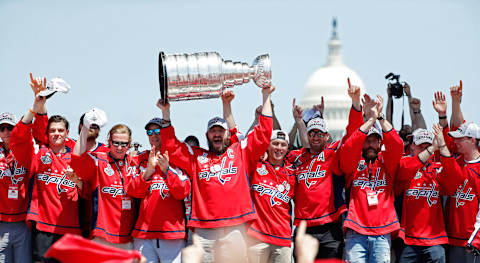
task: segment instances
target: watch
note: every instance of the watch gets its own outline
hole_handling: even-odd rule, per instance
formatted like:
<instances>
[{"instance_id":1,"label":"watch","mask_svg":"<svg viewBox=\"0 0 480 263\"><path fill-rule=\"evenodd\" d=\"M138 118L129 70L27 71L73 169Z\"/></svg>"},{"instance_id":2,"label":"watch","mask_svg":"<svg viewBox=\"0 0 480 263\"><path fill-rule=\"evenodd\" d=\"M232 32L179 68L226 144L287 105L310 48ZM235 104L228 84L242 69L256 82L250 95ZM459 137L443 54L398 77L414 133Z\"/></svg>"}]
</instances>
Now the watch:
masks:
<instances>
[{"instance_id":1,"label":"watch","mask_svg":"<svg viewBox=\"0 0 480 263\"><path fill-rule=\"evenodd\" d=\"M380 113L377 119L378 120L383 120L385 117L386 116L382 113Z\"/></svg>"}]
</instances>

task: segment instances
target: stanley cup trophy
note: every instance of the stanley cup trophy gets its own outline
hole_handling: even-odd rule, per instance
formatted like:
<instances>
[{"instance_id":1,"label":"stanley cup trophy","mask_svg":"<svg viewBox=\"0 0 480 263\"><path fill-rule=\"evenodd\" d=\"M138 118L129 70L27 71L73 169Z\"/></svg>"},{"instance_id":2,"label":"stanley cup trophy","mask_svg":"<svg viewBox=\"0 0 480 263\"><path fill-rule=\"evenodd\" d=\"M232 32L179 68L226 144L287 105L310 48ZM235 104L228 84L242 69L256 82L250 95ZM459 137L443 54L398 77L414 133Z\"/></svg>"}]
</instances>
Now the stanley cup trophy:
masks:
<instances>
[{"instance_id":1,"label":"stanley cup trophy","mask_svg":"<svg viewBox=\"0 0 480 263\"><path fill-rule=\"evenodd\" d=\"M250 66L246 63L223 60L217 52L205 52L190 54L175 54L167 55L160 51L159 58L159 71L160 93L163 101L176 101L215 98L219 98L225 88L243 84L249 82L251 78L257 86L263 88L271 85L271 64L268 54L258 56Z\"/></svg>"}]
</instances>

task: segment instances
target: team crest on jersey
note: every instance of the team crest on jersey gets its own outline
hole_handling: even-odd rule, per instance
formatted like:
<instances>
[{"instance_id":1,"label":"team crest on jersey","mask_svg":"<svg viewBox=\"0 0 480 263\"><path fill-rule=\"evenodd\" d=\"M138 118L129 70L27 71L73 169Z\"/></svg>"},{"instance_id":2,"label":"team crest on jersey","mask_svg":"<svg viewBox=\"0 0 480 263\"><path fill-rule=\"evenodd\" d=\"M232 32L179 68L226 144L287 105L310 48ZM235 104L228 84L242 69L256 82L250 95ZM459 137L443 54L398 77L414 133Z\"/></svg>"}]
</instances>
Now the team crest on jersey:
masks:
<instances>
[{"instance_id":1,"label":"team crest on jersey","mask_svg":"<svg viewBox=\"0 0 480 263\"><path fill-rule=\"evenodd\" d=\"M309 188L313 185L317 183L317 179L323 178L326 174L326 170L325 169L321 170L322 165L317 165L317 166L315 170L312 169L315 162L313 160L306 171L302 171L301 173L297 174L297 179L299 182L304 181L305 185Z\"/></svg>"},{"instance_id":2,"label":"team crest on jersey","mask_svg":"<svg viewBox=\"0 0 480 263\"><path fill-rule=\"evenodd\" d=\"M456 206L457 208L461 206L465 205L465 201L471 201L474 199L475 195L473 194L471 194L472 188L470 187L465 191L466 186L468 182L468 179L466 179L463 184L459 186L456 192L453 196L456 200Z\"/></svg>"},{"instance_id":3,"label":"team crest on jersey","mask_svg":"<svg viewBox=\"0 0 480 263\"><path fill-rule=\"evenodd\" d=\"M197 160L202 164L204 164L208 162L209 160L206 153L205 153L202 155L197 157Z\"/></svg>"},{"instance_id":4,"label":"team crest on jersey","mask_svg":"<svg viewBox=\"0 0 480 263\"><path fill-rule=\"evenodd\" d=\"M263 164L261 167L257 168L257 173L262 176L266 175L268 174L268 170L267 170L265 165Z\"/></svg>"},{"instance_id":5,"label":"team crest on jersey","mask_svg":"<svg viewBox=\"0 0 480 263\"><path fill-rule=\"evenodd\" d=\"M23 176L16 178L15 177L15 176L20 175L25 175L26 173L26 169L22 166L18 167L18 163L19 162L15 161L13 163L13 173L12 175L12 171L9 169L0 170L0 179L2 179L5 177L10 177L11 181L13 185L17 185L19 182L23 181L24 177Z\"/></svg>"},{"instance_id":6,"label":"team crest on jersey","mask_svg":"<svg viewBox=\"0 0 480 263\"><path fill-rule=\"evenodd\" d=\"M367 167L365 163L365 160L361 160L358 165L357 170L358 171L362 171L366 169Z\"/></svg>"},{"instance_id":7,"label":"team crest on jersey","mask_svg":"<svg viewBox=\"0 0 480 263\"><path fill-rule=\"evenodd\" d=\"M209 170L200 172L198 175L200 180L203 180L210 181L211 178L218 178L218 181L223 185L227 182L231 180L231 177L227 177L230 175L235 175L237 172L237 167L233 167L233 161L230 161L227 167L225 167L227 157L223 157L220 165L218 164L212 165Z\"/></svg>"},{"instance_id":8,"label":"team crest on jersey","mask_svg":"<svg viewBox=\"0 0 480 263\"><path fill-rule=\"evenodd\" d=\"M422 173L418 171L417 171L414 177L414 179L420 179L422 177Z\"/></svg>"},{"instance_id":9,"label":"team crest on jersey","mask_svg":"<svg viewBox=\"0 0 480 263\"><path fill-rule=\"evenodd\" d=\"M68 189L63 188L61 187L62 185L66 187L73 188L75 188L75 183L72 181L66 178L66 174L59 175L62 177L55 176L56 174L49 173L45 173L43 174L37 174L37 180L45 182L45 185L54 184L56 184L56 187L58 195L62 194L60 193L68 192Z\"/></svg>"},{"instance_id":10,"label":"team crest on jersey","mask_svg":"<svg viewBox=\"0 0 480 263\"><path fill-rule=\"evenodd\" d=\"M272 207L276 205L281 205L281 202L288 203L291 199L288 195L288 194L290 190L290 186L285 180L282 184L276 185L272 184L268 184L264 181L263 183L261 182L257 184L253 184L252 186L252 190L258 192L260 196L267 195L271 196L270 197L270 204Z\"/></svg>"},{"instance_id":11,"label":"team crest on jersey","mask_svg":"<svg viewBox=\"0 0 480 263\"><path fill-rule=\"evenodd\" d=\"M425 197L430 208L433 204L437 204L437 200L432 200L432 198L438 199L439 195L439 191L434 189L437 187L435 182L432 182L432 184L428 186L416 186L411 189L406 190L406 196L412 196L416 198L414 199L418 199L421 197Z\"/></svg>"},{"instance_id":12,"label":"team crest on jersey","mask_svg":"<svg viewBox=\"0 0 480 263\"><path fill-rule=\"evenodd\" d=\"M151 193L156 190L158 190L162 199L166 199L165 198L170 196L168 187L164 181L162 181L158 183L153 183L151 184L149 189L150 193Z\"/></svg>"},{"instance_id":13,"label":"team crest on jersey","mask_svg":"<svg viewBox=\"0 0 480 263\"><path fill-rule=\"evenodd\" d=\"M47 152L46 154L40 157L40 159L42 163L47 165L52 163L52 159L50 158L50 154Z\"/></svg>"},{"instance_id":14,"label":"team crest on jersey","mask_svg":"<svg viewBox=\"0 0 480 263\"><path fill-rule=\"evenodd\" d=\"M380 178L380 176L381 168L377 168L376 172L375 173L374 179L372 182L371 180L359 179L353 181L353 186L356 187L360 187L361 189L370 188L377 191L378 192L384 192L384 189L375 189L379 187L383 187L387 186L387 182L385 177L385 173L383 173L383 178Z\"/></svg>"},{"instance_id":15,"label":"team crest on jersey","mask_svg":"<svg viewBox=\"0 0 480 263\"><path fill-rule=\"evenodd\" d=\"M114 170L112 168L110 164L109 165L108 163L106 168L104 168L104 172L109 176L112 176L114 174Z\"/></svg>"}]
</instances>

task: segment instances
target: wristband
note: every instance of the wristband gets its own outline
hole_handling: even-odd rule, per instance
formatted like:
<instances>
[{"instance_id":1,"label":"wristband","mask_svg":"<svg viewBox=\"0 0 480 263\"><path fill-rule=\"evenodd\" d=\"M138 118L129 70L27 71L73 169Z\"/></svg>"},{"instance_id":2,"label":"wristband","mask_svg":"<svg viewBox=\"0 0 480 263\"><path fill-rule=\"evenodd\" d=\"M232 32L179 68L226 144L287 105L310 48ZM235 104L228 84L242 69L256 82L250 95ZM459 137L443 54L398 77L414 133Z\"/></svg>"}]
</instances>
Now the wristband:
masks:
<instances>
[{"instance_id":1,"label":"wristband","mask_svg":"<svg viewBox=\"0 0 480 263\"><path fill-rule=\"evenodd\" d=\"M419 111L413 111L414 114L418 114L421 113L421 110L417 110Z\"/></svg>"},{"instance_id":2,"label":"wristband","mask_svg":"<svg viewBox=\"0 0 480 263\"><path fill-rule=\"evenodd\" d=\"M447 117L445 114L444 116L440 116L437 118L442 119L447 119Z\"/></svg>"},{"instance_id":3,"label":"wristband","mask_svg":"<svg viewBox=\"0 0 480 263\"><path fill-rule=\"evenodd\" d=\"M35 113L31 107L29 110L29 112L30 112L35 115L36 113L36 111Z\"/></svg>"},{"instance_id":4,"label":"wristband","mask_svg":"<svg viewBox=\"0 0 480 263\"><path fill-rule=\"evenodd\" d=\"M429 151L428 147L427 146L426 151L431 155L433 155L433 153Z\"/></svg>"}]
</instances>

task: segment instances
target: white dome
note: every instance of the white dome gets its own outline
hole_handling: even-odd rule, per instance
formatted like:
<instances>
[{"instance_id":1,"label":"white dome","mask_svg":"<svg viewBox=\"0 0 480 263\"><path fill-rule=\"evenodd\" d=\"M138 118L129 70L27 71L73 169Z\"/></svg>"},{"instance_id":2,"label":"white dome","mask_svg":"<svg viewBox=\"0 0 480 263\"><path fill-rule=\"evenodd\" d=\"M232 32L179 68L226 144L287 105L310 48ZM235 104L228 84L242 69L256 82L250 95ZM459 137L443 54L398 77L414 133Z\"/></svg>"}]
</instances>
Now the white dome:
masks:
<instances>
[{"instance_id":1,"label":"white dome","mask_svg":"<svg viewBox=\"0 0 480 263\"><path fill-rule=\"evenodd\" d=\"M314 72L309 78L306 84L304 96L300 103L303 109L309 108L316 104L320 104L322 95L324 97L325 107L324 117L327 123L328 128L331 135L334 139L339 139L342 135L346 127L348 120L348 114L351 107L351 100L347 93L348 85L347 78L350 78L351 84L359 86L361 90L362 95L365 91L365 87L363 82L357 73L342 63L340 51L341 43L336 34L336 21L334 21L334 28L332 38L329 42L329 54L327 64Z\"/></svg>"}]
</instances>

